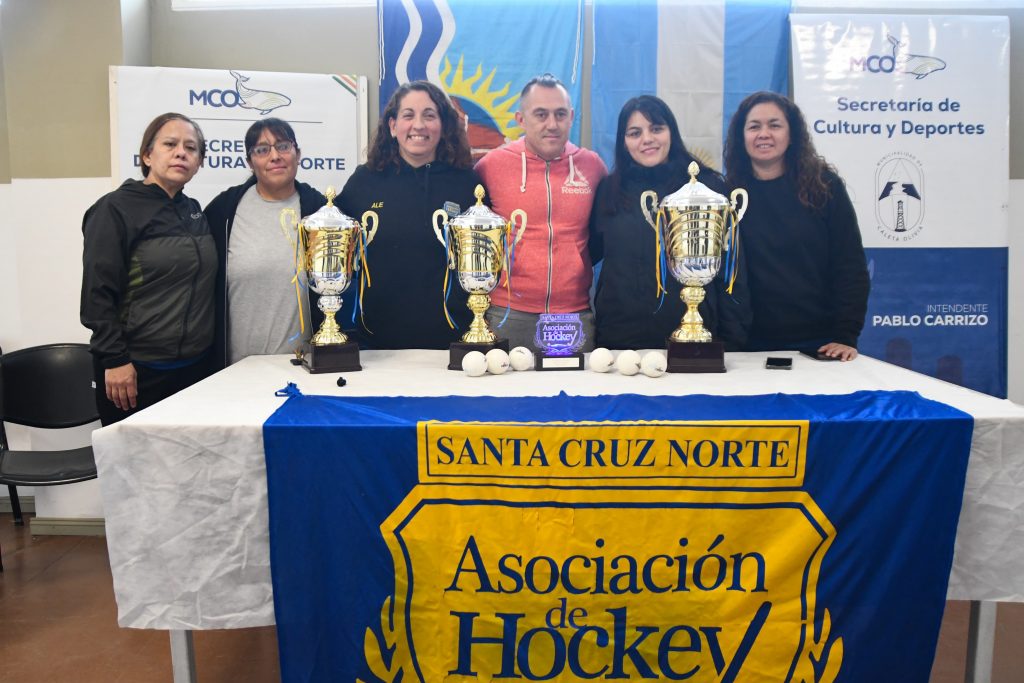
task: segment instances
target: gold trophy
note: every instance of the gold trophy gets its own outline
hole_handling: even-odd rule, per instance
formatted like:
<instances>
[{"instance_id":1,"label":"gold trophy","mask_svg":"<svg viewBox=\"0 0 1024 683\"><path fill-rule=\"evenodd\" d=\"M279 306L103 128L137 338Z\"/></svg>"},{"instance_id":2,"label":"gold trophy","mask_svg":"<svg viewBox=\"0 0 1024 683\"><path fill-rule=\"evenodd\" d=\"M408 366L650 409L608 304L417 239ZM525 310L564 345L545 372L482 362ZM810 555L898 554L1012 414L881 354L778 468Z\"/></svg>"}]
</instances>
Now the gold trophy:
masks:
<instances>
[{"instance_id":1,"label":"gold trophy","mask_svg":"<svg viewBox=\"0 0 1024 683\"><path fill-rule=\"evenodd\" d=\"M326 192L327 204L313 214L298 221L299 257L309 288L320 295L318 305L325 317L323 322L302 351L302 364L312 374L361 370L358 344L348 339L336 321L335 315L342 305L342 294L349 286L358 270L360 260L365 265L365 247L372 241L379 219L374 211L365 211L361 223L347 216L334 206L335 190L330 186ZM286 209L282 212L282 223L289 215L293 226L296 222L294 210Z\"/></svg>"},{"instance_id":2,"label":"gold trophy","mask_svg":"<svg viewBox=\"0 0 1024 683\"><path fill-rule=\"evenodd\" d=\"M713 280L721 268L723 257L737 257L736 227L749 205L745 189L734 189L729 199L696 180L700 167L692 161L687 168L691 179L683 187L665 198L653 214L651 208L658 205L657 194L646 190L641 196L641 207L647 220L659 234L660 247L666 250L668 265L672 275L683 287L680 295L687 308L679 327L668 337L668 372L725 372L724 344L712 340L712 335L704 326L697 307L705 298L704 287ZM737 201L740 197L742 201L737 210Z\"/></svg>"},{"instance_id":3,"label":"gold trophy","mask_svg":"<svg viewBox=\"0 0 1024 683\"><path fill-rule=\"evenodd\" d=\"M510 248L520 241L526 226L526 213L519 209L513 211L509 222L482 203L485 192L481 185L477 185L474 192L477 203L458 216L449 220L448 214L442 208L433 213L432 223L437 238L447 250L448 268L455 271L459 284L469 295L467 306L474 316L468 330L462 335L461 340L450 345L450 360L448 368L452 370L462 370L462 358L468 353L475 350L485 353L492 348L501 348L508 352L508 339L500 339L489 327L483 315L490 306L490 293L498 283L502 269L507 266ZM508 237L518 217L520 226L511 245Z\"/></svg>"}]
</instances>

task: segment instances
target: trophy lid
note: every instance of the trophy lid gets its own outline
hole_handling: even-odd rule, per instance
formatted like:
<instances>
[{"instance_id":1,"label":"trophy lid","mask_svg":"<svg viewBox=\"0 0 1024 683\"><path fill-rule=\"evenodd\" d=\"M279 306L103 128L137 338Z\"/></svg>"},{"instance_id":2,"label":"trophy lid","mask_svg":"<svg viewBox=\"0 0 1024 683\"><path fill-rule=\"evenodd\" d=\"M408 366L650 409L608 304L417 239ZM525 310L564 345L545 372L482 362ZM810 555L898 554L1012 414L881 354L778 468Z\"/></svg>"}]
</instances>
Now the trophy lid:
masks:
<instances>
[{"instance_id":1,"label":"trophy lid","mask_svg":"<svg viewBox=\"0 0 1024 683\"><path fill-rule=\"evenodd\" d=\"M689 207L698 205L703 206L722 207L729 206L729 200L724 196L712 190L696 179L700 169L696 162L691 162L687 169L691 179L680 189L664 198L661 205L667 208Z\"/></svg>"},{"instance_id":2,"label":"trophy lid","mask_svg":"<svg viewBox=\"0 0 1024 683\"><path fill-rule=\"evenodd\" d=\"M332 203L336 195L334 186L329 186L326 191L327 203L311 215L302 218L301 223L306 230L332 229L341 229L360 225L356 220L346 215Z\"/></svg>"},{"instance_id":3,"label":"trophy lid","mask_svg":"<svg viewBox=\"0 0 1024 683\"><path fill-rule=\"evenodd\" d=\"M483 186L478 184L473 192L477 200L476 204L470 207L460 215L450 220L448 224L462 227L476 227L480 229L488 229L507 226L508 221L482 203L485 193Z\"/></svg>"}]
</instances>

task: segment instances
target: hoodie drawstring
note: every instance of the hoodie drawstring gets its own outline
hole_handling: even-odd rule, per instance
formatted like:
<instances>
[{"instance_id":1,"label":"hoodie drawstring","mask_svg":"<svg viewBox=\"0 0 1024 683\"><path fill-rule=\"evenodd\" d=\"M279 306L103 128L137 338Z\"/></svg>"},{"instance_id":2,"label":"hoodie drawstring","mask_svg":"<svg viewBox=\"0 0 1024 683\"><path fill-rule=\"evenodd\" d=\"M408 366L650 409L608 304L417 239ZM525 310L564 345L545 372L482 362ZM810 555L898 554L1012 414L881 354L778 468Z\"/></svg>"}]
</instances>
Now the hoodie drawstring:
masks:
<instances>
[{"instance_id":1,"label":"hoodie drawstring","mask_svg":"<svg viewBox=\"0 0 1024 683\"><path fill-rule=\"evenodd\" d=\"M567 180L567 185L577 185L577 178L574 163L574 154L570 153L566 149L566 156L568 156L569 170ZM525 148L521 153L521 178L520 193L526 193L527 164L527 158Z\"/></svg>"}]
</instances>

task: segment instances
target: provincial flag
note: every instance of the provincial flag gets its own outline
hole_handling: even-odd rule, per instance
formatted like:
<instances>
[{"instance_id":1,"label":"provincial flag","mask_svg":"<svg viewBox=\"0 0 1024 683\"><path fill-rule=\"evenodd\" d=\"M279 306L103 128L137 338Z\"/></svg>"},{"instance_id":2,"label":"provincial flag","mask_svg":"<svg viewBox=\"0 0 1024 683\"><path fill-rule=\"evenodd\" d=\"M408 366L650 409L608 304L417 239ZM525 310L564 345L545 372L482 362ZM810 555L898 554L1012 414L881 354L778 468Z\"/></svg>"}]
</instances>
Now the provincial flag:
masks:
<instances>
[{"instance_id":1,"label":"provincial flag","mask_svg":"<svg viewBox=\"0 0 1024 683\"><path fill-rule=\"evenodd\" d=\"M564 83L577 110L581 107L583 0L564 0L559 2L492 0L379 0L380 84L380 107L382 111L398 85L415 80L427 80L443 88L467 119L467 130L475 158L523 134L515 119L520 91L532 77L550 72ZM575 142L579 141L579 116L569 136Z\"/></svg>"},{"instance_id":2,"label":"provincial flag","mask_svg":"<svg viewBox=\"0 0 1024 683\"><path fill-rule=\"evenodd\" d=\"M591 93L592 145L610 167L613 162L617 118L623 104L631 97L649 93L664 99L677 118L686 147L698 159L718 170L722 169L723 141L730 117L742 99L757 90L788 92L790 0L594 0L594 52Z\"/></svg>"}]
</instances>

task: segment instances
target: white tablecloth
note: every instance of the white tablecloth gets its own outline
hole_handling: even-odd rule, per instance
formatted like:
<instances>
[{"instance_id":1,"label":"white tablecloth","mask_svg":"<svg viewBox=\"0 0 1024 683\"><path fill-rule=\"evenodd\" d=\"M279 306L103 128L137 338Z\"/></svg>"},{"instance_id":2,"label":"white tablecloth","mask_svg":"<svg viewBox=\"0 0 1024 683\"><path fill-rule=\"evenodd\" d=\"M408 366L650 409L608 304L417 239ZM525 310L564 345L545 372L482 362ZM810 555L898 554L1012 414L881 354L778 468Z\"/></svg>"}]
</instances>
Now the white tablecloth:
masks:
<instances>
[{"instance_id":1,"label":"white tablecloth","mask_svg":"<svg viewBox=\"0 0 1024 683\"><path fill-rule=\"evenodd\" d=\"M160 629L201 629L261 626L275 623L269 565L268 515L262 425L284 400L273 393L292 381L306 394L353 396L415 396L478 395L517 396L621 394L672 395L844 394L860 390L911 390L969 413L975 417L974 435L948 596L952 599L1024 601L1024 407L861 356L851 363L820 362L792 353L772 353L794 357L792 371L764 369L765 353L727 354L727 374L671 374L657 379L588 372L521 372L473 378L446 369L447 351L363 352L363 372L346 373L347 385L339 389L336 375L311 375L290 363L287 356L253 356L153 407L118 424L94 432L93 439L104 506L109 551L121 626Z\"/></svg>"}]
</instances>

